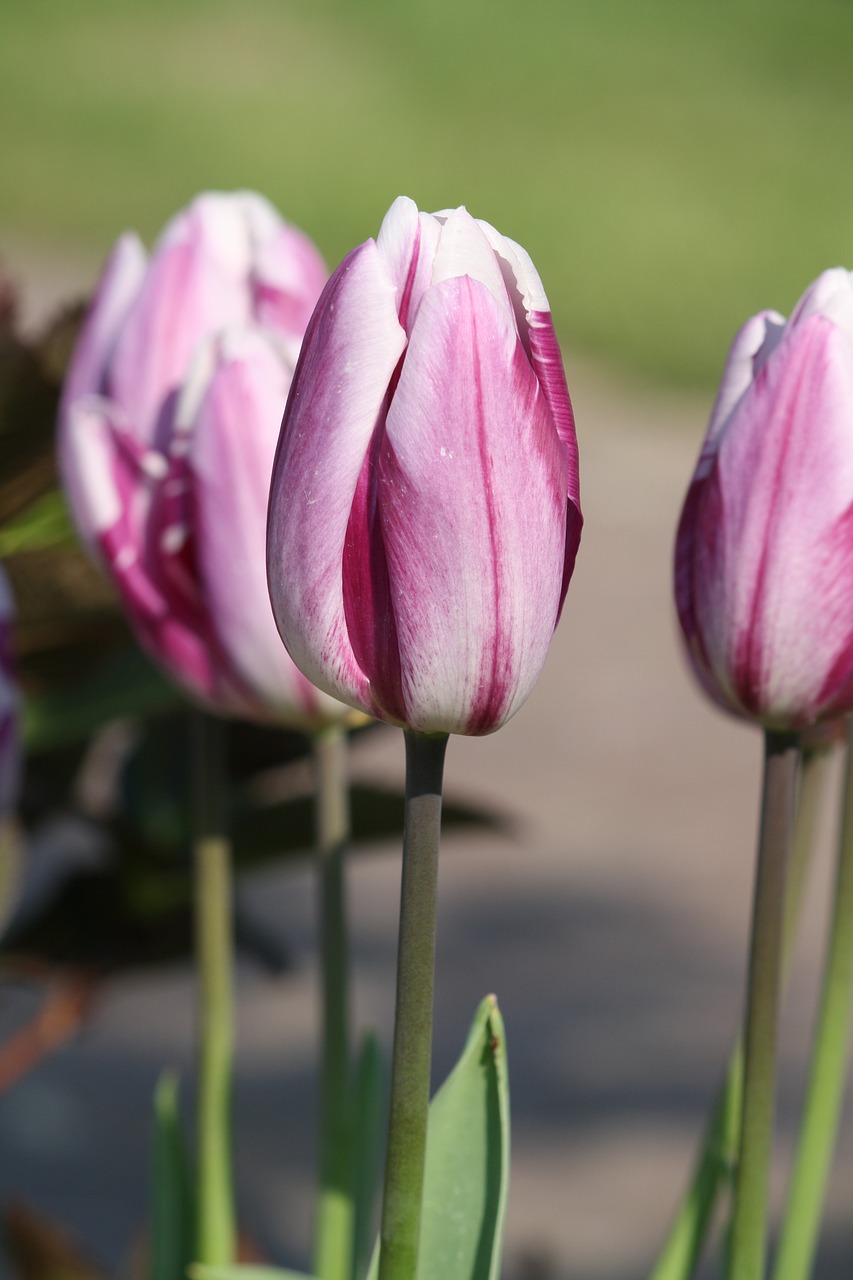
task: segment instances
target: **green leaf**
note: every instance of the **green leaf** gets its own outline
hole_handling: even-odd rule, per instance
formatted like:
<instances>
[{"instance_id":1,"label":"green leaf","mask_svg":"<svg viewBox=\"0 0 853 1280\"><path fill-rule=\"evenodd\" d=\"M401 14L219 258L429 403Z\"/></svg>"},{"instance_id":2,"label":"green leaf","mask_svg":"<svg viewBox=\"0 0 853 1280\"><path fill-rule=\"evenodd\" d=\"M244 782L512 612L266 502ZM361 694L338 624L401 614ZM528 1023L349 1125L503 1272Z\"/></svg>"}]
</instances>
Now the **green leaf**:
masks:
<instances>
[{"instance_id":1,"label":"green leaf","mask_svg":"<svg viewBox=\"0 0 853 1280\"><path fill-rule=\"evenodd\" d=\"M181 1130L178 1106L178 1077L169 1071L160 1078L155 1095L155 1162L151 1237L151 1280L173 1280L184 1275L192 1257L195 1228L190 1173Z\"/></svg>"},{"instance_id":2,"label":"green leaf","mask_svg":"<svg viewBox=\"0 0 853 1280\"><path fill-rule=\"evenodd\" d=\"M714 1108L690 1184L650 1276L650 1280L690 1280L697 1267L710 1230L721 1192L733 1182L739 1145L743 1082L743 1045L739 1039L732 1053L722 1090Z\"/></svg>"},{"instance_id":3,"label":"green leaf","mask_svg":"<svg viewBox=\"0 0 853 1280\"><path fill-rule=\"evenodd\" d=\"M27 700L24 710L24 735L28 751L37 752L80 741L108 720L126 716L157 713L178 705L180 700L177 692L135 646L126 649L109 661L102 664L91 678L71 690L44 694Z\"/></svg>"},{"instance_id":4,"label":"green leaf","mask_svg":"<svg viewBox=\"0 0 853 1280\"><path fill-rule=\"evenodd\" d=\"M352 1275L358 1276L363 1273L370 1255L371 1243L375 1234L375 1213L384 1142L384 1074L380 1047L376 1035L370 1032L364 1038L357 1068L352 1143L354 1226Z\"/></svg>"},{"instance_id":5,"label":"green leaf","mask_svg":"<svg viewBox=\"0 0 853 1280\"><path fill-rule=\"evenodd\" d=\"M186 1271L191 1280L316 1280L305 1273L263 1266L251 1265L210 1266L199 1264L192 1264Z\"/></svg>"},{"instance_id":6,"label":"green leaf","mask_svg":"<svg viewBox=\"0 0 853 1280\"><path fill-rule=\"evenodd\" d=\"M459 1061L431 1103L428 1124L423 1205L417 1280L498 1280L509 1173L509 1087L504 1028L495 997L490 995L480 1004ZM379 1247L377 1243L366 1280L376 1280L378 1275Z\"/></svg>"},{"instance_id":7,"label":"green leaf","mask_svg":"<svg viewBox=\"0 0 853 1280\"><path fill-rule=\"evenodd\" d=\"M428 1125L420 1247L417 1280L498 1280L509 1171L509 1098L507 1058L503 1022L494 996L488 996L479 1007L460 1060L431 1103Z\"/></svg>"},{"instance_id":8,"label":"green leaf","mask_svg":"<svg viewBox=\"0 0 853 1280\"><path fill-rule=\"evenodd\" d=\"M63 495L59 490L53 490L39 497L0 529L0 559L20 552L44 549L62 543L74 542L76 536L73 529Z\"/></svg>"}]
</instances>

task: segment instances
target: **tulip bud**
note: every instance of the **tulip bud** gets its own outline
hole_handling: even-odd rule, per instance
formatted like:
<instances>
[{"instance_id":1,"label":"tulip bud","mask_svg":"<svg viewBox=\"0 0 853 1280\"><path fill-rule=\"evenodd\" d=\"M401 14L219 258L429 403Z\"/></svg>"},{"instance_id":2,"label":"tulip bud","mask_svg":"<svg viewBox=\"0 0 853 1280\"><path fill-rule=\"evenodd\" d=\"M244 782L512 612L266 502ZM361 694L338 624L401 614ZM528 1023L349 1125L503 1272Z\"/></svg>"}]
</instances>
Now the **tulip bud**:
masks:
<instances>
[{"instance_id":1,"label":"tulip bud","mask_svg":"<svg viewBox=\"0 0 853 1280\"><path fill-rule=\"evenodd\" d=\"M315 247L258 195L203 194L167 226L149 261L135 236L122 236L107 263L69 369L60 408L59 455L66 494L81 537L112 578L143 647L197 700L220 712L308 726L344 716L347 710L312 687L283 652L274 624L264 574L265 512L277 432L304 327L325 280L325 269Z\"/></svg>"},{"instance_id":2,"label":"tulip bud","mask_svg":"<svg viewBox=\"0 0 853 1280\"><path fill-rule=\"evenodd\" d=\"M800 729L853 710L853 275L841 269L825 272L803 296L788 322L771 311L754 316L736 336L680 522L675 553L675 599L690 658L702 686L723 707L780 731Z\"/></svg>"},{"instance_id":3,"label":"tulip bud","mask_svg":"<svg viewBox=\"0 0 853 1280\"><path fill-rule=\"evenodd\" d=\"M486 734L503 724L527 698L541 670L568 586L580 538L577 449L573 417L548 302L526 251L462 209L428 216L402 197L389 209L378 237L356 248L332 275L309 325L284 417L270 496L267 557L270 590L280 634L297 664L318 687L371 714L424 733Z\"/></svg>"}]
</instances>

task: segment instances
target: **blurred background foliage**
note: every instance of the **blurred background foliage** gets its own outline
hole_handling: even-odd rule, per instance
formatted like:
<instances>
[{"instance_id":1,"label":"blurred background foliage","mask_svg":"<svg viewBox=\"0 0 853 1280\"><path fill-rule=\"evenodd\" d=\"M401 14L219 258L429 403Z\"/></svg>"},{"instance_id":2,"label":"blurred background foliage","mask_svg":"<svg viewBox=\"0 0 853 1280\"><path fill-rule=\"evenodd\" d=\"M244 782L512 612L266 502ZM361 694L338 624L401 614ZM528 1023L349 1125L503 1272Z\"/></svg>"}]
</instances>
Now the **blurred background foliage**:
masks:
<instances>
[{"instance_id":1,"label":"blurred background foliage","mask_svg":"<svg viewBox=\"0 0 853 1280\"><path fill-rule=\"evenodd\" d=\"M529 0L248 0L6 0L0 7L0 110L4 180L0 187L0 246L21 240L99 259L122 229L135 226L149 242L169 216L201 188L260 188L315 238L331 264L374 231L392 198L402 192L431 209L463 203L527 246L545 281L565 348L592 354L658 381L713 387L734 329L760 307L788 310L809 280L827 265L853 264L853 168L846 162L853 112L853 8L844 0Z\"/></svg>"}]
</instances>

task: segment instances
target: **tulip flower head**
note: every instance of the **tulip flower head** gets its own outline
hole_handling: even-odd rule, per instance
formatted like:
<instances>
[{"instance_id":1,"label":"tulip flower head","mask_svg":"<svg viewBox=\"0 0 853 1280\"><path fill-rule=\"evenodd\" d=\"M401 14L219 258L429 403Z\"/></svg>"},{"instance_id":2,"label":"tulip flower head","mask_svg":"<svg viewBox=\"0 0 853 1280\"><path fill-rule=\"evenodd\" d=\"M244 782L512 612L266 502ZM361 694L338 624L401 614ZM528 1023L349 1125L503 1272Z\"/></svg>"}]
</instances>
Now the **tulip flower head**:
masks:
<instances>
[{"instance_id":1,"label":"tulip flower head","mask_svg":"<svg viewBox=\"0 0 853 1280\"><path fill-rule=\"evenodd\" d=\"M675 552L676 602L690 660L703 687L723 707L780 731L800 729L853 710L853 275L838 268L824 273L806 292L787 322L773 311L754 316L735 337L700 457L682 512Z\"/></svg>"},{"instance_id":2,"label":"tulip flower head","mask_svg":"<svg viewBox=\"0 0 853 1280\"><path fill-rule=\"evenodd\" d=\"M283 640L297 664L315 684L361 710L420 732L485 734L502 725L528 696L542 668L574 565L581 530L577 452L573 416L547 299L526 251L462 208L429 216L401 197L387 213L378 237L352 251L330 279L309 325L284 417L270 496L267 569L274 611Z\"/></svg>"},{"instance_id":3,"label":"tulip flower head","mask_svg":"<svg viewBox=\"0 0 853 1280\"><path fill-rule=\"evenodd\" d=\"M168 224L149 260L135 235L122 236L109 259L72 358L60 405L59 458L67 498L81 537L114 582L142 646L197 700L216 711L307 726L343 715L345 709L312 687L282 651L271 610L264 574L265 510L278 427L304 328L327 276L324 265L312 243L257 194L204 194Z\"/></svg>"}]
</instances>

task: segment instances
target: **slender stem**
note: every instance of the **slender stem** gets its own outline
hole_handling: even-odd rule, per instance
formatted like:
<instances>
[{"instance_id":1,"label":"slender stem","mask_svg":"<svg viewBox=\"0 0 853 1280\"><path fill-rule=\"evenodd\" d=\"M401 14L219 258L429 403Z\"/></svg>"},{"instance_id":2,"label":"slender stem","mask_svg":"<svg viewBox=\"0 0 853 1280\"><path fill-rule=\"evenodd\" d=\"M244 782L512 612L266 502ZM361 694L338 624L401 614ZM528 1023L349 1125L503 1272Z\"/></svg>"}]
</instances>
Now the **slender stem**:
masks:
<instances>
[{"instance_id":1,"label":"slender stem","mask_svg":"<svg viewBox=\"0 0 853 1280\"><path fill-rule=\"evenodd\" d=\"M806 1280L811 1275L844 1090L853 986L853 727L848 731L847 762L843 815L839 837L832 925L825 964L821 1002L814 1045L804 1114L773 1280Z\"/></svg>"},{"instance_id":2,"label":"slender stem","mask_svg":"<svg viewBox=\"0 0 853 1280\"><path fill-rule=\"evenodd\" d=\"M691 1180L651 1274L650 1280L689 1280L697 1265L707 1238L720 1192L733 1177L739 1146L743 1083L743 1038L738 1036L730 1057L721 1090L717 1097L702 1143ZM785 908L783 939L783 984L789 967L813 844L816 819L832 753L828 747L803 749Z\"/></svg>"},{"instance_id":3,"label":"slender stem","mask_svg":"<svg viewBox=\"0 0 853 1280\"><path fill-rule=\"evenodd\" d=\"M379 1280L414 1280L418 1254L430 1080L438 854L440 830L442 773L447 737L428 737L406 731L406 797L396 999L389 1124L381 1230Z\"/></svg>"},{"instance_id":4,"label":"slender stem","mask_svg":"<svg viewBox=\"0 0 853 1280\"><path fill-rule=\"evenodd\" d=\"M197 1261L209 1265L230 1265L235 1259L235 1224L232 1181L230 1117L233 1040L232 983L233 927L230 844L226 836L225 799L226 785L225 724L199 711L193 713L193 779L196 943L199 983L198 1189Z\"/></svg>"},{"instance_id":5,"label":"slender stem","mask_svg":"<svg viewBox=\"0 0 853 1280\"><path fill-rule=\"evenodd\" d=\"M766 1250L766 1221L775 1096L775 1069L782 944L785 920L785 886L792 831L798 751L794 737L767 732L765 736L764 784L754 904L744 1045L744 1086L739 1159L736 1180L728 1280L762 1280Z\"/></svg>"},{"instance_id":6,"label":"slender stem","mask_svg":"<svg viewBox=\"0 0 853 1280\"><path fill-rule=\"evenodd\" d=\"M688 1280L697 1265L711 1223L719 1192L731 1176L740 1133L740 1110L742 1103L743 1069L742 1039L738 1038L731 1056L722 1088L716 1101L689 1187L681 1204L651 1275L651 1280Z\"/></svg>"},{"instance_id":7,"label":"slender stem","mask_svg":"<svg viewBox=\"0 0 853 1280\"><path fill-rule=\"evenodd\" d=\"M314 1249L314 1271L319 1280L350 1280L354 1210L350 1155L349 1026L347 965L348 957L344 878L344 865L350 830L346 732L341 726L332 726L315 734L312 741L315 773L315 842L320 895L323 1038L320 1131L320 1186Z\"/></svg>"},{"instance_id":8,"label":"slender stem","mask_svg":"<svg viewBox=\"0 0 853 1280\"><path fill-rule=\"evenodd\" d=\"M814 839L821 802L830 772L830 767L835 755L835 743L830 741L818 747L806 746L801 748L801 753L792 842L785 899L782 949L783 983L787 981L793 954L814 844Z\"/></svg>"}]
</instances>

